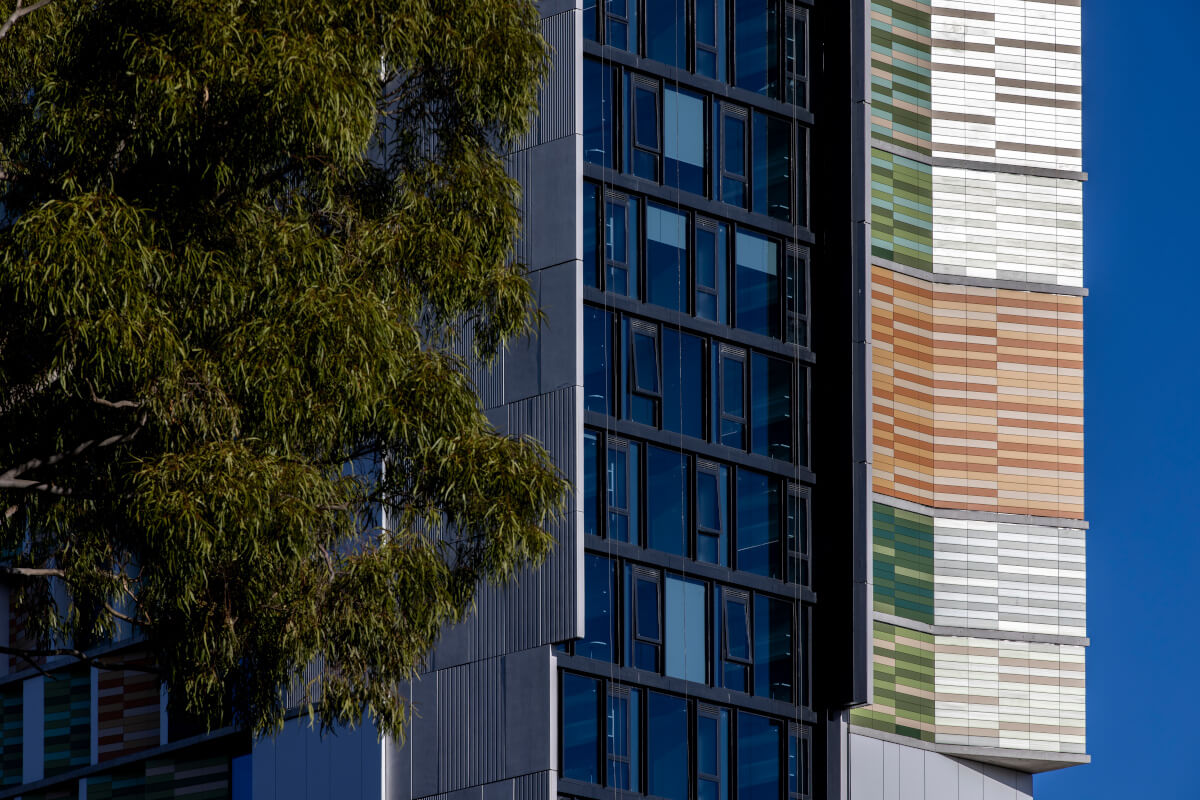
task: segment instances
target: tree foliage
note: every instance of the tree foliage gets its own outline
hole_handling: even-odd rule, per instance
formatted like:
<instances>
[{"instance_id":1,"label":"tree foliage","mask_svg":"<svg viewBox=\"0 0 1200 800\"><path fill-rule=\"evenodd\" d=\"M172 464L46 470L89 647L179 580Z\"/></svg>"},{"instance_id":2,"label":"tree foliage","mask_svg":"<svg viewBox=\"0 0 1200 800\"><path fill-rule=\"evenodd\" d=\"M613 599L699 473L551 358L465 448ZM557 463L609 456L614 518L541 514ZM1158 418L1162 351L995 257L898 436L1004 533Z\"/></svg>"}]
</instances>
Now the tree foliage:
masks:
<instances>
[{"instance_id":1,"label":"tree foliage","mask_svg":"<svg viewBox=\"0 0 1200 800\"><path fill-rule=\"evenodd\" d=\"M0 505L0 571L40 650L86 650L110 639L119 624L135 624L170 690L172 703L214 725L233 720L259 734L282 721L282 688L313 663L320 665L322 724L354 723L366 712L387 732L401 733L406 709L397 692L447 622L463 617L481 580L500 581L545 555L565 486L538 445L501 436L489 425L454 348L469 328L476 356L487 359L531 326L532 291L511 250L518 230L518 188L503 170L502 155L528 125L547 58L534 5L525 0L57 0L17 19L0 43Z\"/></svg>"}]
</instances>

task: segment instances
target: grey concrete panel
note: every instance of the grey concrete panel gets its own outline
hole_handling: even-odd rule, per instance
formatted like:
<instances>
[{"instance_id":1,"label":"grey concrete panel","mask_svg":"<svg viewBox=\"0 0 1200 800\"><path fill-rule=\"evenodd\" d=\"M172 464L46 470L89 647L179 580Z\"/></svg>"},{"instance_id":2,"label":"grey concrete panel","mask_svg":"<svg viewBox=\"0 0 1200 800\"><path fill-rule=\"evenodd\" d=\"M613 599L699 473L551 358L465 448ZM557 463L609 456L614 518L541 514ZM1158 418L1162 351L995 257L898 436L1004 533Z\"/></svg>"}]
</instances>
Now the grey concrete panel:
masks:
<instances>
[{"instance_id":1,"label":"grey concrete panel","mask_svg":"<svg viewBox=\"0 0 1200 800\"><path fill-rule=\"evenodd\" d=\"M898 751L899 769L899 800L925 800L926 796L925 771L925 751L889 744Z\"/></svg>"},{"instance_id":2,"label":"grey concrete panel","mask_svg":"<svg viewBox=\"0 0 1200 800\"><path fill-rule=\"evenodd\" d=\"M582 177L580 166L582 159L582 138L577 135L545 143L525 151L512 160L520 171L518 177L524 188L524 236L526 262L533 271L582 258Z\"/></svg>"},{"instance_id":3,"label":"grey concrete panel","mask_svg":"<svg viewBox=\"0 0 1200 800\"><path fill-rule=\"evenodd\" d=\"M573 260L540 271L539 306L545 317L540 333L540 360L539 393L546 393L572 386L582 386L583 378L582 351L582 291L581 262Z\"/></svg>"},{"instance_id":4,"label":"grey concrete panel","mask_svg":"<svg viewBox=\"0 0 1200 800\"><path fill-rule=\"evenodd\" d=\"M956 800L984 800L983 789L982 772L975 766L961 761L958 765L958 794Z\"/></svg>"},{"instance_id":5,"label":"grey concrete panel","mask_svg":"<svg viewBox=\"0 0 1200 800\"><path fill-rule=\"evenodd\" d=\"M984 765L982 769L983 777L983 790L984 800L1018 800L1011 771L991 765Z\"/></svg>"},{"instance_id":6,"label":"grey concrete panel","mask_svg":"<svg viewBox=\"0 0 1200 800\"><path fill-rule=\"evenodd\" d=\"M416 797L434 794L438 791L438 774L434 767L439 760L437 731L438 709L437 673L433 673L412 682L411 686L413 710L415 714L409 733L408 747L410 778L408 789L412 793L401 797Z\"/></svg>"},{"instance_id":7,"label":"grey concrete panel","mask_svg":"<svg viewBox=\"0 0 1200 800\"><path fill-rule=\"evenodd\" d=\"M948 756L930 749L928 744L915 742L908 744L853 732L850 737L851 800L1032 800L1032 775L1000 766Z\"/></svg>"},{"instance_id":8,"label":"grey concrete panel","mask_svg":"<svg viewBox=\"0 0 1200 800\"><path fill-rule=\"evenodd\" d=\"M506 769L508 774L517 775L547 770L555 766L554 762L556 722L553 702L557 695L557 686L554 677L554 661L549 646L506 656L504 660L504 688L507 707L506 728L503 733L506 743Z\"/></svg>"},{"instance_id":9,"label":"grey concrete panel","mask_svg":"<svg viewBox=\"0 0 1200 800\"><path fill-rule=\"evenodd\" d=\"M852 736L850 759L850 779L852 790L852 798L884 798L885 775L884 770L884 749L886 745L883 741L866 737Z\"/></svg>"},{"instance_id":10,"label":"grey concrete panel","mask_svg":"<svg viewBox=\"0 0 1200 800\"><path fill-rule=\"evenodd\" d=\"M954 760L929 751L925 751L925 777L926 793L930 800L937 798L956 798L958 794L958 765Z\"/></svg>"}]
</instances>

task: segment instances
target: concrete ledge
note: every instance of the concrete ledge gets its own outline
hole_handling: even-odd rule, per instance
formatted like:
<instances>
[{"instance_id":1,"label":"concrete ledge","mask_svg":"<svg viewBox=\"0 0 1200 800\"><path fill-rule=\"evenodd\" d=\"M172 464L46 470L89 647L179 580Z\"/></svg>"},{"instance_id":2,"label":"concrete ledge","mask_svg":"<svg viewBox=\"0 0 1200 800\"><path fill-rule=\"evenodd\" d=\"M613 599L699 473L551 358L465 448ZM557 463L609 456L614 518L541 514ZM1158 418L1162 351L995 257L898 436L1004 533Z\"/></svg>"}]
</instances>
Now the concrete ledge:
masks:
<instances>
[{"instance_id":1,"label":"concrete ledge","mask_svg":"<svg viewBox=\"0 0 1200 800\"><path fill-rule=\"evenodd\" d=\"M851 724L850 729L851 733L914 748L931 751L950 756L1013 769L1034 774L1091 763L1091 756L1087 754L1068 753L1000 748L940 744L927 742L896 734L892 734Z\"/></svg>"}]
</instances>

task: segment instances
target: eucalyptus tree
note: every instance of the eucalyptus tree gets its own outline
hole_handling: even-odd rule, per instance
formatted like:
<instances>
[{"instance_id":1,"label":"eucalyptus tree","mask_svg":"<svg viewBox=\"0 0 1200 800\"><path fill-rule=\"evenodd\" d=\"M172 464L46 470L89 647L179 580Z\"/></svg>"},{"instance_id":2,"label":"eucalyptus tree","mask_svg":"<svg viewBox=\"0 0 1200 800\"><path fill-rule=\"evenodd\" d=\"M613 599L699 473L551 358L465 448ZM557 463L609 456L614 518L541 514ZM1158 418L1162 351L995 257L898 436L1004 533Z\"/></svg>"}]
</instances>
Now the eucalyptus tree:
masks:
<instances>
[{"instance_id":1,"label":"eucalyptus tree","mask_svg":"<svg viewBox=\"0 0 1200 800\"><path fill-rule=\"evenodd\" d=\"M490 360L537 317L524 267L512 258L518 227L518 188L503 169L503 155L529 123L547 60L535 6L526 0L44 0L0 9L0 573L29 641L6 648L19 668L37 668L49 656L120 667L120 650L104 649L120 625L130 626L169 688L172 703L214 725L235 722L257 733L274 730L283 719L282 690L309 665L319 665L320 700L312 710L324 725L356 722L365 712L389 733L402 732L406 709L397 689L432 646L441 627L467 614L480 581L502 581L545 556L566 486L538 444L500 435L484 417L457 351Z\"/></svg>"}]
</instances>

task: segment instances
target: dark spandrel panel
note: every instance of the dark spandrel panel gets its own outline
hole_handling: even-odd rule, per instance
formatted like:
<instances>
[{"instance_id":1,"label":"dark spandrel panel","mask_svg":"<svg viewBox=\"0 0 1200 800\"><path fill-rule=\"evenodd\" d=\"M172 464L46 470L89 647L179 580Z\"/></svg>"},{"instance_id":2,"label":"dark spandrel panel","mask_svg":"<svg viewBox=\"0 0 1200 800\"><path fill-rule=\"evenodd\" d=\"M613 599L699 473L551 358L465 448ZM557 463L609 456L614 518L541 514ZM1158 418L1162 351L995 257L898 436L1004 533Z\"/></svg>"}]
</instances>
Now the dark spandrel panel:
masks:
<instances>
[{"instance_id":1,"label":"dark spandrel panel","mask_svg":"<svg viewBox=\"0 0 1200 800\"><path fill-rule=\"evenodd\" d=\"M705 101L702 95L682 89L676 90L668 87L664 89L664 170L663 183L702 196L705 191Z\"/></svg>"},{"instance_id":2,"label":"dark spandrel panel","mask_svg":"<svg viewBox=\"0 0 1200 800\"><path fill-rule=\"evenodd\" d=\"M560 725L562 736L562 773L564 777L598 784L601 780L599 758L600 747L599 692L599 680L570 673L562 673L562 711Z\"/></svg>"},{"instance_id":3,"label":"dark spandrel panel","mask_svg":"<svg viewBox=\"0 0 1200 800\"><path fill-rule=\"evenodd\" d=\"M791 362L754 352L751 359L751 386L752 452L782 460L791 461L793 457L792 443L793 413L793 375Z\"/></svg>"},{"instance_id":4,"label":"dark spandrel panel","mask_svg":"<svg viewBox=\"0 0 1200 800\"><path fill-rule=\"evenodd\" d=\"M780 324L779 248L775 241L747 231L738 231L736 239L736 328L771 337L778 337Z\"/></svg>"},{"instance_id":5,"label":"dark spandrel panel","mask_svg":"<svg viewBox=\"0 0 1200 800\"><path fill-rule=\"evenodd\" d=\"M600 278L601 274L599 240L597 233L597 227L599 219L599 203L598 198L600 190L598 186L587 182L584 186L583 203L583 282L585 286L600 288Z\"/></svg>"},{"instance_id":6,"label":"dark spandrel panel","mask_svg":"<svg viewBox=\"0 0 1200 800\"><path fill-rule=\"evenodd\" d=\"M576 653L582 656L610 662L615 660L616 609L615 594L616 587L615 566L610 560L602 556L587 554L585 558L585 626L584 637L576 643Z\"/></svg>"},{"instance_id":7,"label":"dark spandrel panel","mask_svg":"<svg viewBox=\"0 0 1200 800\"><path fill-rule=\"evenodd\" d=\"M646 57L671 66L687 68L687 18L685 0L649 0L645 5Z\"/></svg>"},{"instance_id":8,"label":"dark spandrel panel","mask_svg":"<svg viewBox=\"0 0 1200 800\"><path fill-rule=\"evenodd\" d=\"M792 164L791 126L788 121L756 112L753 116L753 179L754 193L752 210L776 219L787 221L791 220Z\"/></svg>"},{"instance_id":9,"label":"dark spandrel panel","mask_svg":"<svg viewBox=\"0 0 1200 800\"><path fill-rule=\"evenodd\" d=\"M794 697L793 687L793 602L756 594L754 617L755 632L754 639L755 654L754 681L754 695L790 702Z\"/></svg>"},{"instance_id":10,"label":"dark spandrel panel","mask_svg":"<svg viewBox=\"0 0 1200 800\"><path fill-rule=\"evenodd\" d=\"M651 692L647 692L647 793L669 800L689 800L688 712L687 701L683 698Z\"/></svg>"},{"instance_id":11,"label":"dark spandrel panel","mask_svg":"<svg viewBox=\"0 0 1200 800\"><path fill-rule=\"evenodd\" d=\"M682 453L647 446L647 495L646 500L648 516L647 546L652 549L679 555L687 555L686 534L690 530L688 502L687 471L688 457Z\"/></svg>"},{"instance_id":12,"label":"dark spandrel panel","mask_svg":"<svg viewBox=\"0 0 1200 800\"><path fill-rule=\"evenodd\" d=\"M772 0L734 0L735 34L734 40L735 86L771 97L779 97L780 62L778 47L778 22L777 3Z\"/></svg>"},{"instance_id":13,"label":"dark spandrel panel","mask_svg":"<svg viewBox=\"0 0 1200 800\"><path fill-rule=\"evenodd\" d=\"M613 380L613 370L611 322L611 313L592 306L584 306L584 362L585 406L586 410L611 415L614 409L611 399Z\"/></svg>"},{"instance_id":14,"label":"dark spandrel panel","mask_svg":"<svg viewBox=\"0 0 1200 800\"><path fill-rule=\"evenodd\" d=\"M584 161L610 168L615 168L615 150L616 113L614 89L615 69L592 59L584 59Z\"/></svg>"},{"instance_id":15,"label":"dark spandrel panel","mask_svg":"<svg viewBox=\"0 0 1200 800\"><path fill-rule=\"evenodd\" d=\"M754 714L739 712L737 720L737 789L736 800L779 800L782 776L781 752L782 746L782 725L777 721Z\"/></svg>"},{"instance_id":16,"label":"dark spandrel panel","mask_svg":"<svg viewBox=\"0 0 1200 800\"><path fill-rule=\"evenodd\" d=\"M686 311L688 254L687 219L686 215L656 204L646 203L646 237L647 301L652 304L679 311Z\"/></svg>"},{"instance_id":17,"label":"dark spandrel panel","mask_svg":"<svg viewBox=\"0 0 1200 800\"><path fill-rule=\"evenodd\" d=\"M736 532L737 560L735 565L737 569L771 578L782 578L781 540L779 498L779 483L766 475L742 468L737 474L737 521Z\"/></svg>"},{"instance_id":18,"label":"dark spandrel panel","mask_svg":"<svg viewBox=\"0 0 1200 800\"><path fill-rule=\"evenodd\" d=\"M704 364L704 343L700 338L664 328L662 335L663 361L663 429L698 438L704 438L703 412L704 390L703 370Z\"/></svg>"},{"instance_id":19,"label":"dark spandrel panel","mask_svg":"<svg viewBox=\"0 0 1200 800\"><path fill-rule=\"evenodd\" d=\"M599 511L599 453L597 437L595 433L585 431L584 438L584 525L585 533L591 535L601 535Z\"/></svg>"},{"instance_id":20,"label":"dark spandrel panel","mask_svg":"<svg viewBox=\"0 0 1200 800\"><path fill-rule=\"evenodd\" d=\"M669 676L700 683L707 683L706 639L707 633L706 586L703 582L668 575L665 580L665 673Z\"/></svg>"}]
</instances>

